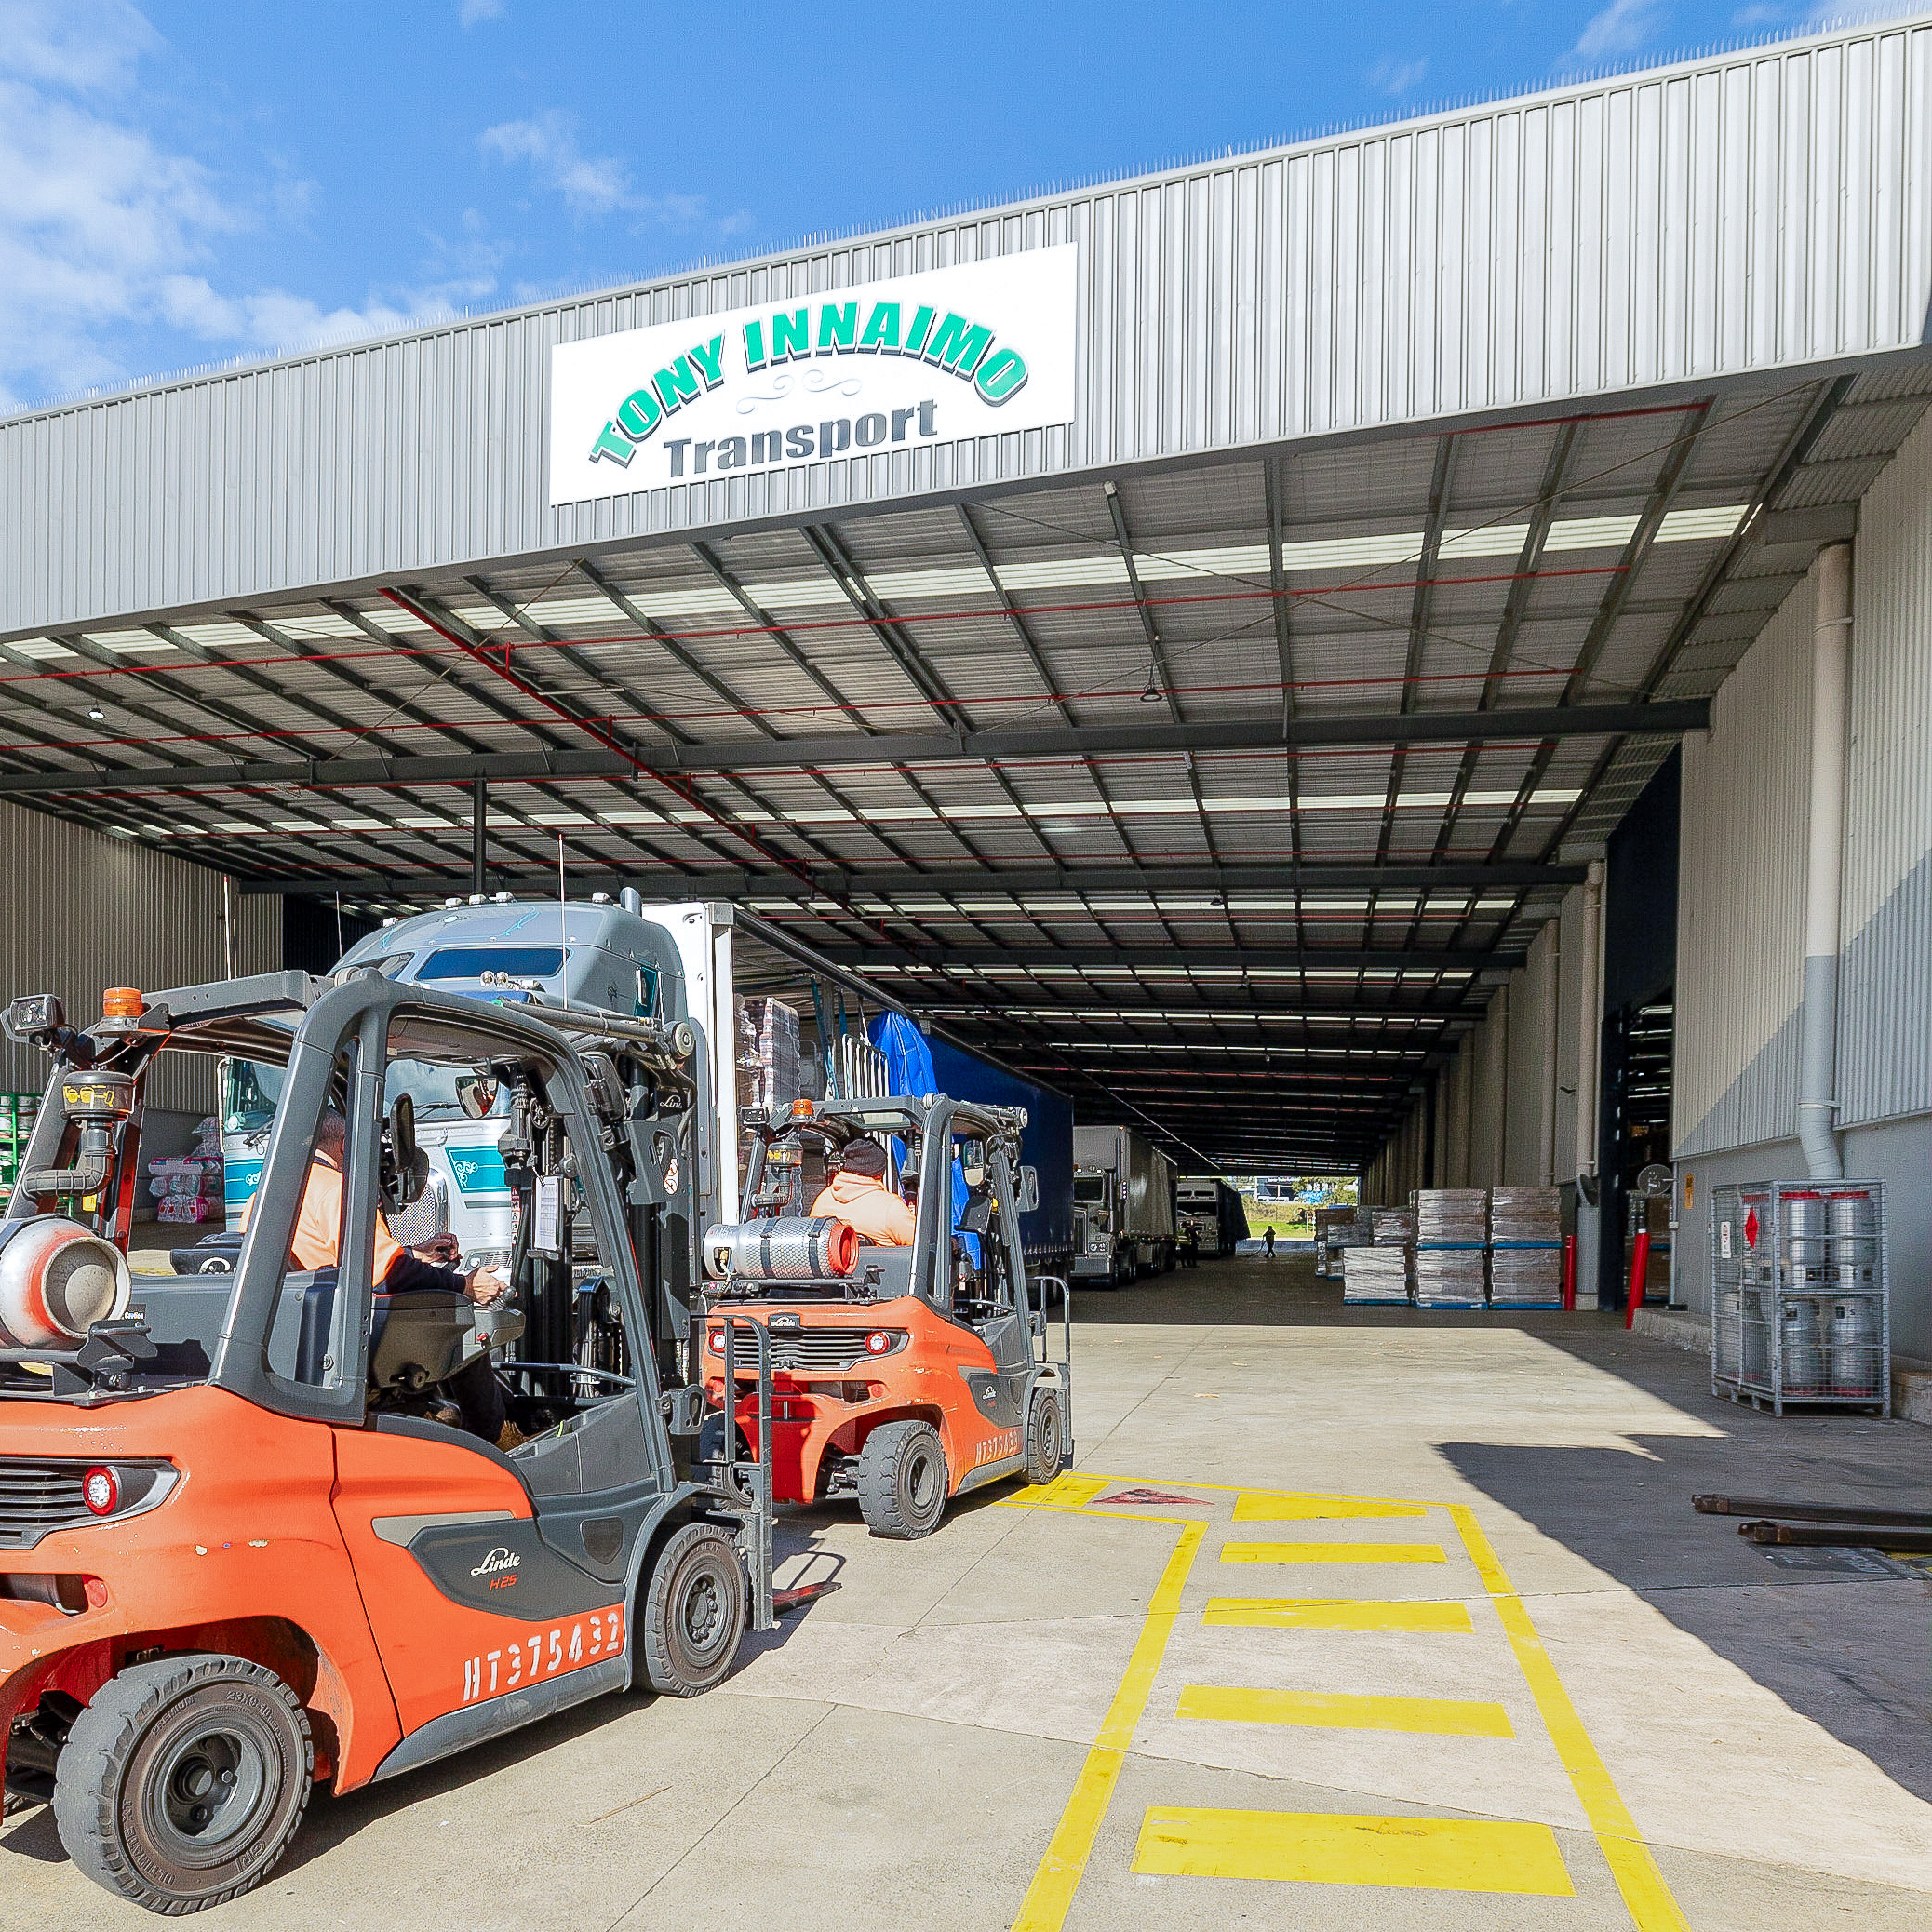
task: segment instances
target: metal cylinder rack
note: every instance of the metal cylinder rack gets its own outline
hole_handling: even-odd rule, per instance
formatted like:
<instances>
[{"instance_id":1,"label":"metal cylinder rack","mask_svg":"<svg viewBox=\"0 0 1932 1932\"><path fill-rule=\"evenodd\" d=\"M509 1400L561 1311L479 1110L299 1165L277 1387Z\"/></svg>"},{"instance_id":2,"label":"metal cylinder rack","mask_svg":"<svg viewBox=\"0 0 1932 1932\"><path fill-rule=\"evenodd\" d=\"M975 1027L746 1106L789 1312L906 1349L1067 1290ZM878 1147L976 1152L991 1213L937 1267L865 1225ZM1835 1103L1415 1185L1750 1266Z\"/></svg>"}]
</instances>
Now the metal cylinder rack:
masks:
<instances>
[{"instance_id":1,"label":"metal cylinder rack","mask_svg":"<svg viewBox=\"0 0 1932 1932\"><path fill-rule=\"evenodd\" d=\"M1889 1415L1891 1367L1884 1183L1814 1180L1800 1183L1765 1181L1724 1185L1713 1189L1711 1222L1712 1391L1782 1414L1786 1402L1869 1408Z\"/></svg>"}]
</instances>

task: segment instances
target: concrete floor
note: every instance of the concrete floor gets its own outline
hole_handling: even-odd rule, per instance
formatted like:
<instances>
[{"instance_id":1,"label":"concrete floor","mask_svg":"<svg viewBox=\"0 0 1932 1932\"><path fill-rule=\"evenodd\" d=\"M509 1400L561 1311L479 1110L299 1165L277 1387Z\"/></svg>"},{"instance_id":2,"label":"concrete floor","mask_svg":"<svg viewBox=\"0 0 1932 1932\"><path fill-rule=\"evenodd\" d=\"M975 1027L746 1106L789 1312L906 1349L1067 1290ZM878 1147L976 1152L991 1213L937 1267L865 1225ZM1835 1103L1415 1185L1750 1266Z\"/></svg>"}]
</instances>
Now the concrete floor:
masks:
<instances>
[{"instance_id":1,"label":"concrete floor","mask_svg":"<svg viewBox=\"0 0 1932 1932\"><path fill-rule=\"evenodd\" d=\"M1932 1912L1932 1581L1883 1557L1776 1563L1687 1502L1698 1490L1927 1503L1928 1433L1849 1415L1771 1418L1713 1402L1697 1359L1597 1317L1345 1310L1306 1258L1243 1258L1079 1301L1076 1471L1050 1491L982 1496L918 1545L872 1542L849 1510L799 1512L782 1526L786 1576L836 1575L840 1589L754 1646L725 1687L694 1704L605 1699L492 1747L340 1802L319 1798L290 1858L262 1890L216 1914L234 1927L401 1926L434 1913L469 1931L662 1925L693 1913L809 1932L821 1928L1383 1927L1922 1928ZM53 1932L139 1920L72 1872L42 1811L0 1831L0 1925ZM1230 1608L1226 1601L1356 1600L1382 1607L1339 1612ZM1307 1619L1429 1623L1424 1630L1323 1629ZM1389 1545L1420 1546L1429 1561L1387 1561ZM1108 1505L1132 1486L1172 1498Z\"/></svg>"}]
</instances>

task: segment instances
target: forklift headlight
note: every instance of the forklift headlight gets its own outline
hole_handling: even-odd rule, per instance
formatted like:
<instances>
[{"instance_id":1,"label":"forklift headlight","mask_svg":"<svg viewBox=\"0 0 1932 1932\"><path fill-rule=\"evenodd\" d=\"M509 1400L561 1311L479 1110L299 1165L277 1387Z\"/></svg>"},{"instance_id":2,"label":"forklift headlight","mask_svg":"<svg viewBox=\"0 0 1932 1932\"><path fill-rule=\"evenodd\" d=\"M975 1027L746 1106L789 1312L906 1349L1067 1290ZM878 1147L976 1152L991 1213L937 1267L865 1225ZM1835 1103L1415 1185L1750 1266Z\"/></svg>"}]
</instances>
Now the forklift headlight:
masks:
<instances>
[{"instance_id":1,"label":"forklift headlight","mask_svg":"<svg viewBox=\"0 0 1932 1932\"><path fill-rule=\"evenodd\" d=\"M907 1334L903 1331L875 1331L867 1335L865 1347L868 1354L876 1357L893 1352L906 1345Z\"/></svg>"},{"instance_id":2,"label":"forklift headlight","mask_svg":"<svg viewBox=\"0 0 1932 1932\"><path fill-rule=\"evenodd\" d=\"M124 1519L154 1509L170 1494L180 1479L180 1471L170 1464L122 1462L87 1466L81 1478L81 1500L89 1515L99 1519Z\"/></svg>"},{"instance_id":3,"label":"forklift headlight","mask_svg":"<svg viewBox=\"0 0 1932 1932\"><path fill-rule=\"evenodd\" d=\"M706 1336L707 1350L715 1354L722 1354L724 1346L724 1333L722 1329L709 1330Z\"/></svg>"}]
</instances>

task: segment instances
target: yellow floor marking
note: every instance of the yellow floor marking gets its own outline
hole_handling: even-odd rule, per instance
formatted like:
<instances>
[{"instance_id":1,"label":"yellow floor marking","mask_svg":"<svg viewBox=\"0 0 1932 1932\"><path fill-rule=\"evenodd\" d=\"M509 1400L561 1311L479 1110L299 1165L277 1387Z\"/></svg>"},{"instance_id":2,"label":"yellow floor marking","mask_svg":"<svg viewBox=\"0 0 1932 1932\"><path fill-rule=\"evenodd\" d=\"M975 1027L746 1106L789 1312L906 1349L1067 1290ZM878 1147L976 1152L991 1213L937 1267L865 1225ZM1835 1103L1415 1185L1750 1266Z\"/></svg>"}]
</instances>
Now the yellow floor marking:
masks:
<instances>
[{"instance_id":1,"label":"yellow floor marking","mask_svg":"<svg viewBox=\"0 0 1932 1932\"><path fill-rule=\"evenodd\" d=\"M1232 1520L1237 1523L1270 1521L1418 1518L1427 1514L1426 1505L1338 1496L1291 1495L1261 1491L1242 1491L1238 1495Z\"/></svg>"},{"instance_id":2,"label":"yellow floor marking","mask_svg":"<svg viewBox=\"0 0 1932 1932\"><path fill-rule=\"evenodd\" d=\"M1224 1544L1220 1558L1224 1563L1436 1563L1447 1562L1445 1553L1440 1545L1421 1543L1322 1542L1228 1542Z\"/></svg>"},{"instance_id":3,"label":"yellow floor marking","mask_svg":"<svg viewBox=\"0 0 1932 1932\"><path fill-rule=\"evenodd\" d=\"M1145 1709L1178 1613L1182 1591L1206 1532L1205 1523L1186 1523L1154 1593L1143 1628L1108 1711L1013 1925L1013 1932L1059 1932L1104 1819L1136 1726Z\"/></svg>"},{"instance_id":4,"label":"yellow floor marking","mask_svg":"<svg viewBox=\"0 0 1932 1932\"><path fill-rule=\"evenodd\" d=\"M1045 1485L1027 1485L999 1500L1001 1506L1040 1509L1078 1509L1092 1502L1101 1491L1112 1485L1115 1479L1063 1473Z\"/></svg>"},{"instance_id":5,"label":"yellow floor marking","mask_svg":"<svg viewBox=\"0 0 1932 1932\"><path fill-rule=\"evenodd\" d=\"M1550 1828L1535 1823L1403 1817L1164 1807L1149 1807L1139 1837L1133 1869L1140 1873L1562 1897L1575 1895Z\"/></svg>"},{"instance_id":6,"label":"yellow floor marking","mask_svg":"<svg viewBox=\"0 0 1932 1932\"><path fill-rule=\"evenodd\" d=\"M1210 1600L1202 1620L1208 1626L1433 1633L1474 1633L1469 1607L1459 1603L1220 1597Z\"/></svg>"},{"instance_id":7,"label":"yellow floor marking","mask_svg":"<svg viewBox=\"0 0 1932 1932\"><path fill-rule=\"evenodd\" d=\"M1466 1737L1511 1737L1514 1734L1506 1711L1495 1702L1347 1694L1308 1693L1228 1686L1187 1685L1181 1693L1176 1715L1182 1719Z\"/></svg>"},{"instance_id":8,"label":"yellow floor marking","mask_svg":"<svg viewBox=\"0 0 1932 1932\"><path fill-rule=\"evenodd\" d=\"M1473 1514L1466 1506L1452 1505L1449 1510L1496 1609L1517 1661L1615 1878L1638 1932L1687 1932L1687 1923L1654 1861L1564 1688L1525 1608Z\"/></svg>"}]
</instances>

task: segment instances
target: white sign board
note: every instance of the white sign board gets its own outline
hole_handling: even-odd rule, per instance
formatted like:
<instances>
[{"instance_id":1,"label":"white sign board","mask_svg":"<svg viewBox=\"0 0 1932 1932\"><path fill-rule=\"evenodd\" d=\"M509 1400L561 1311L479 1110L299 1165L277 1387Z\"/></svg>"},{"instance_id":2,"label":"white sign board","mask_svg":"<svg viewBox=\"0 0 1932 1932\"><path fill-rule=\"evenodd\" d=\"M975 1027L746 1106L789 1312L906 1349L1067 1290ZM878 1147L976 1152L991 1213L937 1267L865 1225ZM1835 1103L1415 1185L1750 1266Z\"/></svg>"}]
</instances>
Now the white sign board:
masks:
<instances>
[{"instance_id":1,"label":"white sign board","mask_svg":"<svg viewBox=\"0 0 1932 1932\"><path fill-rule=\"evenodd\" d=\"M839 460L1069 423L1075 411L1076 247L1070 244L554 346L551 363L550 502L556 505L822 460Z\"/></svg>"}]
</instances>

